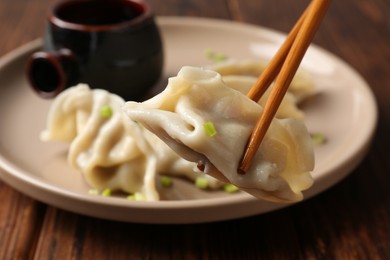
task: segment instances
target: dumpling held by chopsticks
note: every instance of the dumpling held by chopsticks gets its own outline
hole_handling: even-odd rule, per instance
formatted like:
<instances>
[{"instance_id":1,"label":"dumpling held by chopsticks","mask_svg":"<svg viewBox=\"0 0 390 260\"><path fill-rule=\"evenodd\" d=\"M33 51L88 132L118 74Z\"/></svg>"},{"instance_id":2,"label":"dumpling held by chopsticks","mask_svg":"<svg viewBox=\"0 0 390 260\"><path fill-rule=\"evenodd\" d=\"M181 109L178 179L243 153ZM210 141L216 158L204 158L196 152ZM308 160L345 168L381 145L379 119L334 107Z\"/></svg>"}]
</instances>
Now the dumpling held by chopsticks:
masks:
<instances>
[{"instance_id":1,"label":"dumpling held by chopsticks","mask_svg":"<svg viewBox=\"0 0 390 260\"><path fill-rule=\"evenodd\" d=\"M314 169L314 156L310 136L303 122L293 119L274 119L262 143L248 172L244 175L237 174L237 169L248 139L258 118L263 110L261 106L248 98L243 94L226 86L220 75L216 72L194 67L183 67L176 77L170 78L167 88L161 93L150 99L141 103L133 102L127 102L124 109L129 118L136 121L155 134L186 160L198 163L204 172L224 182L229 182L258 198L278 202L293 202L301 200L303 196L302 191L308 189L313 183L310 172Z\"/></svg>"}]
</instances>

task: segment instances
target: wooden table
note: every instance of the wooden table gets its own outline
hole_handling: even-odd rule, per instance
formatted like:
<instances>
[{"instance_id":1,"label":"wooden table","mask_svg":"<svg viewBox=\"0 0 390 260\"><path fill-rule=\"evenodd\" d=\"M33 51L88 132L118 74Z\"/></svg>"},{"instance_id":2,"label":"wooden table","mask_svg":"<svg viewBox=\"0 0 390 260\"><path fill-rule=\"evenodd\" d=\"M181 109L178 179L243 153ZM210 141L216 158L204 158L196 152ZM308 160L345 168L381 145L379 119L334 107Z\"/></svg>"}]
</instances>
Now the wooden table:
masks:
<instances>
[{"instance_id":1,"label":"wooden table","mask_svg":"<svg viewBox=\"0 0 390 260\"><path fill-rule=\"evenodd\" d=\"M186 225L154 225L123 223L93 218L67 212L31 199L0 181L0 259L215 259L390 259L390 53L390 5L388 0L341 0L333 2L314 42L350 63L366 79L376 96L380 114L378 125L370 151L367 156L351 175L333 187L308 201L272 213L224 222ZM167 15L209 17L236 21L263 26L287 32L309 1L297 0L277 0L273 1L237 0L151 0L151 4L157 15ZM53 0L0 0L0 56L40 36L43 30L46 10Z\"/></svg>"}]
</instances>

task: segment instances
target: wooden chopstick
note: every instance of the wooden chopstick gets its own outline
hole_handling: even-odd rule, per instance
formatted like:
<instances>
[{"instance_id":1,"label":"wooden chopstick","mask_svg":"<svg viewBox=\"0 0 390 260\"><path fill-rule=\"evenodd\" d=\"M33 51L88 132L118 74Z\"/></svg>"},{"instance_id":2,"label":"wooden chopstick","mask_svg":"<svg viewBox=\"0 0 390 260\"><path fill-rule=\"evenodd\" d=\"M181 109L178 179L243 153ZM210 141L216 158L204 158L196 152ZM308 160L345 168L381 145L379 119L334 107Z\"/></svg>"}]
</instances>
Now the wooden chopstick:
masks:
<instances>
[{"instance_id":1,"label":"wooden chopstick","mask_svg":"<svg viewBox=\"0 0 390 260\"><path fill-rule=\"evenodd\" d=\"M291 47L294 42L297 35L310 8L312 3L310 3L292 29L288 35L286 39L259 77L254 85L250 90L247 95L251 99L257 102L263 95L274 80L280 71L288 53L289 53Z\"/></svg>"},{"instance_id":2,"label":"wooden chopstick","mask_svg":"<svg viewBox=\"0 0 390 260\"><path fill-rule=\"evenodd\" d=\"M289 35L286 41L278 52L274 61L268 70L267 75L259 77L258 81L247 95L251 98L258 98L260 93L264 93L267 85L271 84L274 77L278 74L275 82L265 106L262 114L259 118L251 135L238 168L237 170L239 174L245 174L249 168L256 153L286 92L302 60L304 55L312 40L323 18L330 3L330 0L313 0L302 16L292 30Z\"/></svg>"}]
</instances>

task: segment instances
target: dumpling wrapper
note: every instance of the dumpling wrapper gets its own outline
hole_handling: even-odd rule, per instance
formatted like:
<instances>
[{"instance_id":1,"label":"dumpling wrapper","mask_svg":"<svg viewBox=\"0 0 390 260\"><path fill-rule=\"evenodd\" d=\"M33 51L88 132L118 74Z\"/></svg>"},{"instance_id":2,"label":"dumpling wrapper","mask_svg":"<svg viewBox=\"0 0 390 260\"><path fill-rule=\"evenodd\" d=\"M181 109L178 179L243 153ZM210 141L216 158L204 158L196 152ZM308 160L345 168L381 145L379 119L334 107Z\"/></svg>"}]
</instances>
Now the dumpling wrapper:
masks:
<instances>
[{"instance_id":1,"label":"dumpling wrapper","mask_svg":"<svg viewBox=\"0 0 390 260\"><path fill-rule=\"evenodd\" d=\"M80 84L62 92L54 101L49 111L46 128L41 134L41 141L62 141L70 144L68 162L82 173L89 185L100 190L108 188L114 191L123 191L129 193L140 193L145 200L154 201L159 200L155 180L156 174L165 174L175 176L182 176L194 181L197 177L202 176L208 179L209 188L214 189L221 188L225 184L212 177L199 172L196 168L196 164L185 160L152 133L127 118L122 109L125 102L123 99L104 90L97 89L91 90L87 84ZM101 117L100 108L108 104L112 111L112 115L108 118Z\"/></svg>"},{"instance_id":2,"label":"dumpling wrapper","mask_svg":"<svg viewBox=\"0 0 390 260\"><path fill-rule=\"evenodd\" d=\"M262 112L262 107L249 99L241 93L228 87L223 81L220 74L214 71L193 67L182 67L177 76L169 79L168 85L164 91L150 99L141 103L133 102L126 102L124 109L130 119L136 121L154 133L185 159L205 166L204 172L224 182L229 182L258 198L278 202L293 202L302 200L303 196L302 191L308 189L313 182L310 172L314 167L314 155L310 137L305 126L302 122L292 119L274 119L260 147L248 172L244 175L237 174L237 169L247 141L257 119ZM212 122L218 133L214 136L210 137L204 129L205 122Z\"/></svg>"},{"instance_id":3,"label":"dumpling wrapper","mask_svg":"<svg viewBox=\"0 0 390 260\"><path fill-rule=\"evenodd\" d=\"M208 67L209 68L221 74L224 79L227 76L252 76L257 79L264 70L268 64L257 61L248 59L249 60L238 60L230 59L228 60L216 63ZM310 74L306 71L299 68L294 77L288 89L288 94L293 95L297 103L299 103L311 96L315 93L315 89L313 81Z\"/></svg>"},{"instance_id":4,"label":"dumpling wrapper","mask_svg":"<svg viewBox=\"0 0 390 260\"><path fill-rule=\"evenodd\" d=\"M298 102L294 95L290 92L287 92L284 97L277 111L275 116L278 118L293 118L299 120L304 121L304 112L298 108ZM237 75L227 75L221 77L226 84L226 85L246 95L257 81L257 78L253 76ZM271 89L269 87L258 102L263 108L270 94Z\"/></svg>"},{"instance_id":5,"label":"dumpling wrapper","mask_svg":"<svg viewBox=\"0 0 390 260\"><path fill-rule=\"evenodd\" d=\"M159 174L166 175L170 176L183 177L192 181L196 182L197 178L201 177L207 179L207 189L219 189L223 187L225 183L209 175L205 174L198 169L196 163L188 161L181 157L174 151L164 142L154 134L146 130L144 132L144 136L148 142L149 142L153 149L157 162L156 170L157 170Z\"/></svg>"},{"instance_id":6,"label":"dumpling wrapper","mask_svg":"<svg viewBox=\"0 0 390 260\"><path fill-rule=\"evenodd\" d=\"M123 112L122 108L125 102L121 97L100 89L91 90L86 84L80 84L64 91L57 96L50 108L46 128L41 135L42 141L62 141L70 143L68 158L70 164L81 171L89 185L100 190L108 188L114 190L120 190L130 193L140 193L145 200L154 201L160 199L155 187L156 161L152 148L144 137L144 128L127 119ZM101 116L101 110L102 106L109 106L112 111L112 115L108 117Z\"/></svg>"}]
</instances>

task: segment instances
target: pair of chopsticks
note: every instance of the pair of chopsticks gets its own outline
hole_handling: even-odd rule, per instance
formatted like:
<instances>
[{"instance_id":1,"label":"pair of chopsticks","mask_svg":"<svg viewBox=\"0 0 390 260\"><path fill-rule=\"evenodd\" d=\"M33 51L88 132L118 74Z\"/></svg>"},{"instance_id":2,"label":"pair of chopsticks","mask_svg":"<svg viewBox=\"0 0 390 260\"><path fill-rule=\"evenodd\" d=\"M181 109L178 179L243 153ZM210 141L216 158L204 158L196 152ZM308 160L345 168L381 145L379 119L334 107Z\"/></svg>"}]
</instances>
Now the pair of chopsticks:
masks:
<instances>
[{"instance_id":1,"label":"pair of chopsticks","mask_svg":"<svg viewBox=\"0 0 390 260\"><path fill-rule=\"evenodd\" d=\"M266 103L262 114L259 118L250 137L237 171L240 174L245 174L249 168L256 153L274 117L303 58L323 18L330 3L330 0L312 0L302 15L288 35L285 41L265 69L247 95L248 97L257 102L275 79L275 82Z\"/></svg>"}]
</instances>

